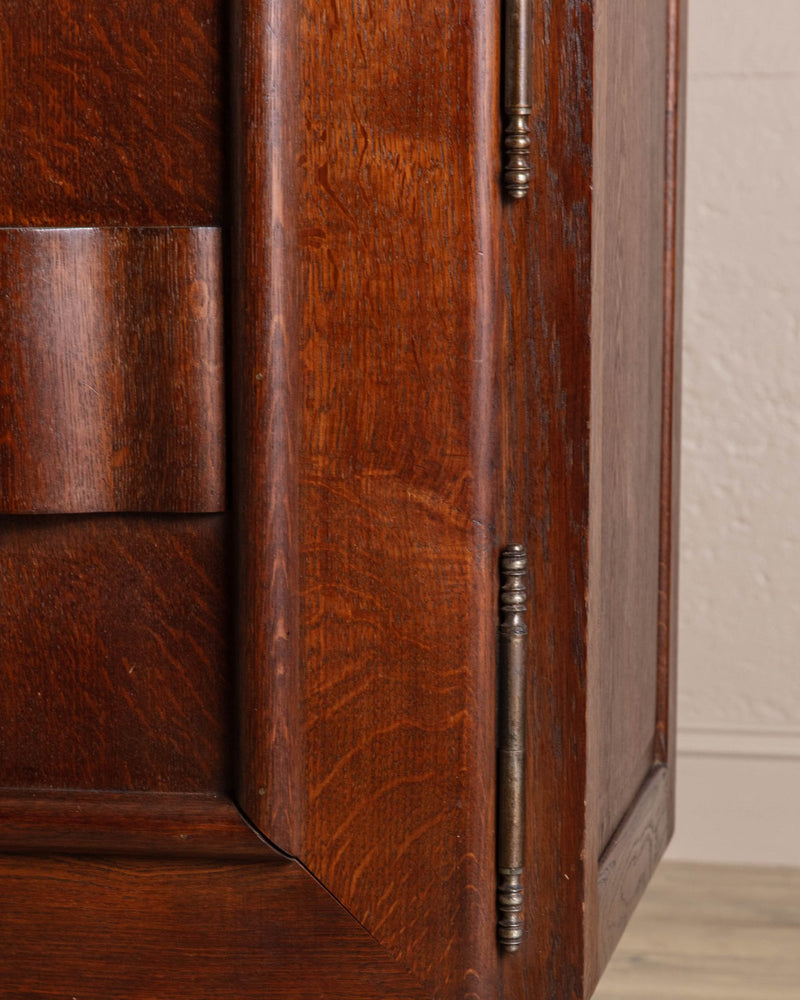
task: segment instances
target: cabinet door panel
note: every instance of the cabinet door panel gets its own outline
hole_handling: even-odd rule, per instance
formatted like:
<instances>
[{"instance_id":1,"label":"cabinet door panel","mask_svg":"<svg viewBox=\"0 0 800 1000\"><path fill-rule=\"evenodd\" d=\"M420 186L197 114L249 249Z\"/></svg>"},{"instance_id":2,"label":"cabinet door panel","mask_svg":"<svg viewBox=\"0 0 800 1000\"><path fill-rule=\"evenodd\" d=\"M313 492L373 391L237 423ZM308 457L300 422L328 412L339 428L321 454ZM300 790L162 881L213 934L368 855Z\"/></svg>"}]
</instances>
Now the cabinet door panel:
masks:
<instances>
[{"instance_id":1,"label":"cabinet door panel","mask_svg":"<svg viewBox=\"0 0 800 1000\"><path fill-rule=\"evenodd\" d=\"M0 611L0 664L5 692L0 707L0 787L215 792L229 789L232 777L230 734L233 701L226 554L229 531L224 514L196 517L115 515L104 517L0 517L0 575L3 584Z\"/></svg>"},{"instance_id":2,"label":"cabinet door panel","mask_svg":"<svg viewBox=\"0 0 800 1000\"><path fill-rule=\"evenodd\" d=\"M225 501L224 390L222 327L222 238L218 228L165 228L0 229L0 419L4 437L0 446L0 513L23 514L145 511L206 512L223 510Z\"/></svg>"},{"instance_id":3,"label":"cabinet door panel","mask_svg":"<svg viewBox=\"0 0 800 1000\"><path fill-rule=\"evenodd\" d=\"M223 218L223 68L226 5L216 0L183 0L177 3L123 0L110 4L102 0L11 0L0 9L0 62L3 68L0 107L3 153L0 159L0 226L104 226L219 225Z\"/></svg>"}]
</instances>

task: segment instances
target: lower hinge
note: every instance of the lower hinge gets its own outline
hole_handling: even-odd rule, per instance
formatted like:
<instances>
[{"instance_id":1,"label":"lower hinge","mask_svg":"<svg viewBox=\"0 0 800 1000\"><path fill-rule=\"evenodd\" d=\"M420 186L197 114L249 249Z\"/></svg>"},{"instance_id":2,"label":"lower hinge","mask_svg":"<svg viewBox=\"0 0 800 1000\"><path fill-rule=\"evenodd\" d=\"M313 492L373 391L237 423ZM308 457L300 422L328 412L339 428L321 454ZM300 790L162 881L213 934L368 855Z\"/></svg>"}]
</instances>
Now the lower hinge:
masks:
<instances>
[{"instance_id":1,"label":"lower hinge","mask_svg":"<svg viewBox=\"0 0 800 1000\"><path fill-rule=\"evenodd\" d=\"M498 755L497 904L498 913L497 936L500 947L509 952L518 951L523 935L524 814L525 810L524 777L526 693L526 646L527 632L526 611L528 560L524 546L516 544L503 549L500 562L499 687L498 735Z\"/></svg>"}]
</instances>

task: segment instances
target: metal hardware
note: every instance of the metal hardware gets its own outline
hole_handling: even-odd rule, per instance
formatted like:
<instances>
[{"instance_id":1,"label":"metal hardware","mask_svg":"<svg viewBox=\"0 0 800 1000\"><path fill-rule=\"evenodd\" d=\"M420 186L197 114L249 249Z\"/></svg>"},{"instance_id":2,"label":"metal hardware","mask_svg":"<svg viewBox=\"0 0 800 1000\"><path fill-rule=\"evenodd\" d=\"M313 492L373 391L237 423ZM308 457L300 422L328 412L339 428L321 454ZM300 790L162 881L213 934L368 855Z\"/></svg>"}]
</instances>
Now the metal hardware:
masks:
<instances>
[{"instance_id":1,"label":"metal hardware","mask_svg":"<svg viewBox=\"0 0 800 1000\"><path fill-rule=\"evenodd\" d=\"M515 544L503 549L500 562L499 689L498 742L498 775L497 898L498 916L497 935L500 946L509 953L518 950L523 936L522 915L523 894L522 879L524 864L524 767L525 745L525 698L526 694L525 657L527 632L526 613L528 562L525 546Z\"/></svg>"},{"instance_id":2,"label":"metal hardware","mask_svg":"<svg viewBox=\"0 0 800 1000\"><path fill-rule=\"evenodd\" d=\"M531 177L530 152L531 143L528 120L531 113L532 72L531 45L532 0L506 0L504 108L506 117L504 140L505 160L504 179L507 192L512 198L519 199L527 193Z\"/></svg>"}]
</instances>

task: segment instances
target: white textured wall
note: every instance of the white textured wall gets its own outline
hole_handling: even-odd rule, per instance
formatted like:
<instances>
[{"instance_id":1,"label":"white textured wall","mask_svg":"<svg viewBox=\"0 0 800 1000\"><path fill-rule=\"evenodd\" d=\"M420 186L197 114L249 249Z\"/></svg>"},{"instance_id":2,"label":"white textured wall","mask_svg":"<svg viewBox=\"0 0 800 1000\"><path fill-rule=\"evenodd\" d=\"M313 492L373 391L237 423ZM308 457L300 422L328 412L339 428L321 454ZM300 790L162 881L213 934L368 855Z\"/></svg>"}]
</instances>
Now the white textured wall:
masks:
<instances>
[{"instance_id":1,"label":"white textured wall","mask_svg":"<svg viewBox=\"0 0 800 1000\"><path fill-rule=\"evenodd\" d=\"M680 583L678 828L671 856L707 860L800 864L800 0L690 0L683 385L683 425Z\"/></svg>"}]
</instances>

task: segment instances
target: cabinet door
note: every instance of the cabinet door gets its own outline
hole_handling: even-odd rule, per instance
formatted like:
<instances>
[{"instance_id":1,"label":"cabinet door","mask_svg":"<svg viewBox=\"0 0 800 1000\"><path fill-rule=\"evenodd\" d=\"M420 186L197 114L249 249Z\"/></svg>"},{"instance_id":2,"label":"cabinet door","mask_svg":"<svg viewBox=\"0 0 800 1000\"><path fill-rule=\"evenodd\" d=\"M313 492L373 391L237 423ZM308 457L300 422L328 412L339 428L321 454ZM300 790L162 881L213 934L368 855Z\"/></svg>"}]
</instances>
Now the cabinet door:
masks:
<instances>
[{"instance_id":1,"label":"cabinet door","mask_svg":"<svg viewBox=\"0 0 800 1000\"><path fill-rule=\"evenodd\" d=\"M226 174L230 165L228 5L212 0L154 3L144 0L9 0L0 11L0 227L0 886L0 993L6 998L182 998L307 997L319 980L330 997L413 996L415 988L341 906L306 872L271 846L251 827L236 806L236 672L233 628L235 553L232 494L227 479L230 328L224 291L230 256Z\"/></svg>"},{"instance_id":2,"label":"cabinet door","mask_svg":"<svg viewBox=\"0 0 800 1000\"><path fill-rule=\"evenodd\" d=\"M502 189L502 9L477 0L367 6L357 0L184 0L180 3L11 0L0 13L4 142L0 157L0 252L2 681L0 982L7 997L156 998L587 998L671 831L676 351L681 13L677 0L533 0L531 190L509 200ZM498 556L512 542L529 552L523 944L507 953L497 943Z\"/></svg>"}]
</instances>

